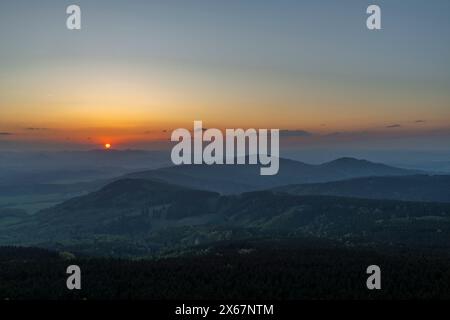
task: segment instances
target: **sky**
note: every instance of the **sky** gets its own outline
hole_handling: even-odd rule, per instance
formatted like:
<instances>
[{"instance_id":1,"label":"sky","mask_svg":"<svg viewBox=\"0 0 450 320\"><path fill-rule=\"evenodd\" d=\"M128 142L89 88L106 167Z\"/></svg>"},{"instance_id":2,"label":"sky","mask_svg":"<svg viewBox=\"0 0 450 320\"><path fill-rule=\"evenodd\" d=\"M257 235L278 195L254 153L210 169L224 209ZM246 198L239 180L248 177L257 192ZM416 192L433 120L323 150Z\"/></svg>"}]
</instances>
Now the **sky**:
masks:
<instances>
[{"instance_id":1,"label":"sky","mask_svg":"<svg viewBox=\"0 0 450 320\"><path fill-rule=\"evenodd\" d=\"M177 128L191 128L194 120L202 120L205 126L217 128L277 128L281 130L285 148L323 148L340 146L364 148L450 149L450 2L446 0L375 1L353 0L332 1L252 0L126 0L34 1L0 1L0 149L90 148L107 143L119 148L159 148L169 139L171 131ZM71 4L80 5L82 13L82 30L72 32L66 28L66 7ZM382 31L369 31L366 27L366 8L371 4L380 5L382 12Z\"/></svg>"}]
</instances>

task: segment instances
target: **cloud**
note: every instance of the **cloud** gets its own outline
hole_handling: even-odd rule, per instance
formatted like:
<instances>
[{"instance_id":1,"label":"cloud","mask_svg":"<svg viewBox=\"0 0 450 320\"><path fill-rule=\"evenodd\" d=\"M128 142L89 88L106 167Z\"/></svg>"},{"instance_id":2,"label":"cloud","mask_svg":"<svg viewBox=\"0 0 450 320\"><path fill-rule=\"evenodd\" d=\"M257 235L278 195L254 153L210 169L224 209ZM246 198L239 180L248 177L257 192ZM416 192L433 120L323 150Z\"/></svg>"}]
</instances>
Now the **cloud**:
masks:
<instances>
[{"instance_id":1,"label":"cloud","mask_svg":"<svg viewBox=\"0 0 450 320\"><path fill-rule=\"evenodd\" d=\"M415 123L424 123L427 121L425 120L416 120Z\"/></svg>"},{"instance_id":2,"label":"cloud","mask_svg":"<svg viewBox=\"0 0 450 320\"><path fill-rule=\"evenodd\" d=\"M280 130L280 136L285 137L307 137L313 135L310 132L302 130Z\"/></svg>"},{"instance_id":3,"label":"cloud","mask_svg":"<svg viewBox=\"0 0 450 320\"><path fill-rule=\"evenodd\" d=\"M394 124L386 126L386 128L399 128L402 126L399 124Z\"/></svg>"},{"instance_id":4,"label":"cloud","mask_svg":"<svg viewBox=\"0 0 450 320\"><path fill-rule=\"evenodd\" d=\"M153 134L163 132L161 133L166 133L170 130L167 129L166 129L159 131L153 130L149 130L142 132L145 134Z\"/></svg>"},{"instance_id":5,"label":"cloud","mask_svg":"<svg viewBox=\"0 0 450 320\"><path fill-rule=\"evenodd\" d=\"M13 135L13 133L7 132L0 132L0 136L8 136Z\"/></svg>"},{"instance_id":6,"label":"cloud","mask_svg":"<svg viewBox=\"0 0 450 320\"><path fill-rule=\"evenodd\" d=\"M25 130L34 131L38 131L49 130L48 128L32 127L27 127L29 128L25 128Z\"/></svg>"}]
</instances>

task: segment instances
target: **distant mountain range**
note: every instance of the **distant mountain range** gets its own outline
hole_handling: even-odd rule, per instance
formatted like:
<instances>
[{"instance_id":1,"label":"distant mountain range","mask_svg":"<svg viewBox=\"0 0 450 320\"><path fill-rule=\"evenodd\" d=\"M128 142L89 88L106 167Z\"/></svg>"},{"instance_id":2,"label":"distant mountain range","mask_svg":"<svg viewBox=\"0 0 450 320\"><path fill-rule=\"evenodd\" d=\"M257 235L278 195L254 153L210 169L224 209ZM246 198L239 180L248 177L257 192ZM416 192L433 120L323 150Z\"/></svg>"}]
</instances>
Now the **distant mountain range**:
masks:
<instances>
[{"instance_id":1,"label":"distant mountain range","mask_svg":"<svg viewBox=\"0 0 450 320\"><path fill-rule=\"evenodd\" d=\"M400 176L417 174L419 171L403 169L352 158L342 158L319 165L313 165L281 158L279 174L272 176L259 176L259 165L184 165L139 172L126 175L126 178L157 180L188 187L219 192L225 194L236 194L244 192L267 189L292 184L326 182L360 177L383 176Z\"/></svg>"},{"instance_id":2,"label":"distant mountain range","mask_svg":"<svg viewBox=\"0 0 450 320\"><path fill-rule=\"evenodd\" d=\"M322 238L349 244L387 244L397 246L429 246L449 249L450 223L450 202L450 176L434 176L357 159L342 158L322 165L311 165L281 158L280 173L275 176L259 176L259 165L204 165L178 166L129 174L100 184L95 183L85 188L97 186L99 190L75 197L29 216L19 209L4 207L0 213L0 245L33 245L96 255L143 256L215 241L249 239L264 237L307 237Z\"/></svg>"},{"instance_id":3,"label":"distant mountain range","mask_svg":"<svg viewBox=\"0 0 450 320\"><path fill-rule=\"evenodd\" d=\"M131 178L136 179L158 180L190 188L218 192L222 194L238 194L244 192L263 190L293 184L318 183L358 177L377 176L397 176L417 174L418 171L401 169L367 161L350 158L343 158L320 165L312 165L292 160L280 159L281 165L279 174L275 176L260 176L260 165L189 165L170 167L163 166L162 154L157 152L98 150L84 152L71 152L20 154L0 154L0 208L10 208L21 209L24 213L33 214L74 197L98 190L102 187L114 181ZM125 165L128 169L108 167L110 165ZM131 168L140 164L146 171ZM94 166L89 168L91 161Z\"/></svg>"}]
</instances>

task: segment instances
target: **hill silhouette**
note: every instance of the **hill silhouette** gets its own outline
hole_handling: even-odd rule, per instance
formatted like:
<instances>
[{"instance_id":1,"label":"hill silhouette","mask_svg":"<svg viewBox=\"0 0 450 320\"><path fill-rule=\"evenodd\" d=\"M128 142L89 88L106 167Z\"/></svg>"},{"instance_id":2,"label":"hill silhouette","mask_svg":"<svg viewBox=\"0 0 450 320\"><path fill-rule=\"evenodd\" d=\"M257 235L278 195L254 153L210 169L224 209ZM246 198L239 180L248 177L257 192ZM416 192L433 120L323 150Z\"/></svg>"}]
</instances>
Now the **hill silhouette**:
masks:
<instances>
[{"instance_id":1,"label":"hill silhouette","mask_svg":"<svg viewBox=\"0 0 450 320\"><path fill-rule=\"evenodd\" d=\"M249 191L261 190L291 184L326 182L359 177L378 176L399 176L416 174L418 171L403 169L352 158L343 158L319 165L312 165L297 161L281 158L279 174L272 176L260 176L259 171L260 165L183 165L139 172L126 175L125 177L142 179L161 180L174 184L200 189L214 191L226 194L236 194Z\"/></svg>"},{"instance_id":2,"label":"hill silhouette","mask_svg":"<svg viewBox=\"0 0 450 320\"><path fill-rule=\"evenodd\" d=\"M387 199L411 201L450 202L450 175L411 175L413 176L377 177L368 177L337 181L322 183L307 184L289 185L273 189L279 192L286 192L298 195L324 195L365 198L370 199Z\"/></svg>"},{"instance_id":3,"label":"hill silhouette","mask_svg":"<svg viewBox=\"0 0 450 320\"><path fill-rule=\"evenodd\" d=\"M409 202L392 200L377 200L318 195L297 195L275 191L257 191L234 195L220 195L214 192L191 189L162 182L142 179L126 179L116 181L93 193L72 199L38 213L2 229L0 244L17 244L38 245L50 248L73 248L86 253L140 256L170 249L223 240L234 240L267 236L311 236L356 244L389 244L399 246L429 246L448 248L448 236L450 232L450 203Z\"/></svg>"}]
</instances>

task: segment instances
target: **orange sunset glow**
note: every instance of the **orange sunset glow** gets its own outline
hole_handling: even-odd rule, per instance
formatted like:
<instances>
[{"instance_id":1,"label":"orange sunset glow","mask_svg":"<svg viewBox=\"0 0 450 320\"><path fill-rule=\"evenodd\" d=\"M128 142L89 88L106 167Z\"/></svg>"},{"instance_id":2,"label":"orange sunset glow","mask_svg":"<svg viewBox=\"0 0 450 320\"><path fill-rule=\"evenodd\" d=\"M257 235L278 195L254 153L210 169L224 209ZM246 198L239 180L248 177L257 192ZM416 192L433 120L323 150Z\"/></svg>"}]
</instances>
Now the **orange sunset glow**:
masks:
<instances>
[{"instance_id":1,"label":"orange sunset glow","mask_svg":"<svg viewBox=\"0 0 450 320\"><path fill-rule=\"evenodd\" d=\"M170 139L170 133L177 128L191 128L194 120L201 120L208 128L274 128L298 132L289 134L290 140L330 140L332 146L339 137L345 136L345 144L367 139L359 145L376 148L398 141L399 146L406 147L400 137L414 146L428 139L427 146L450 135L448 59L437 52L448 52L448 43L439 41L447 36L431 33L426 35L427 55L413 55L408 45L388 39L388 33L380 33L379 39L363 33L347 38L346 32L337 32L333 37L331 50L327 30L334 30L335 23L307 29L301 24L310 16L298 16L308 11L294 9L295 15L282 18L291 21L272 34L263 29L247 27L248 17L236 18L237 26L223 25L219 35L214 32L215 19L194 19L196 10L186 15L184 23L167 26L163 22L171 19L138 19L117 4L122 23L103 30L106 21L94 20L86 32L68 34L65 28L24 29L20 37L2 49L0 81L0 149L43 148L54 146L65 149L95 148L113 144L115 149L159 146ZM9 21L2 29L5 34L25 27L18 22ZM125 26L134 27L137 20L143 23L132 35ZM251 26L264 26L265 22L256 15ZM153 31L151 41L147 41L146 26ZM397 53L388 59L384 54L386 50ZM192 37L187 42L181 41L188 32ZM36 47L34 39L41 39L42 45ZM236 36L235 27L245 31ZM406 39L401 34L395 39ZM125 44L117 39L127 39Z\"/></svg>"}]
</instances>

